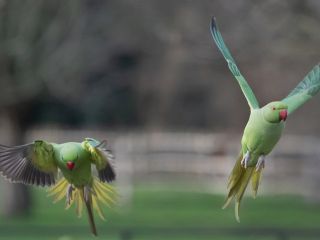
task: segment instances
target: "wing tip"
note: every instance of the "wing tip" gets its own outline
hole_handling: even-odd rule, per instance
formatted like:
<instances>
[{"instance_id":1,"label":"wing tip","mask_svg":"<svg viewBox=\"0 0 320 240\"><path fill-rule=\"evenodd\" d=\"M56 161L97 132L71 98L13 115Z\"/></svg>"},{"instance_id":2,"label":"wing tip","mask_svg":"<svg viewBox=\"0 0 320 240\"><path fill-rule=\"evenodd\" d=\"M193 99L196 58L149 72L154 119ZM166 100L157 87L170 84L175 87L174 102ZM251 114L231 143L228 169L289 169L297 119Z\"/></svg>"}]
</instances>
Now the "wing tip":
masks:
<instances>
[{"instance_id":1,"label":"wing tip","mask_svg":"<svg viewBox=\"0 0 320 240\"><path fill-rule=\"evenodd\" d=\"M216 31L217 27L216 17L214 16L212 16L211 21L210 28L213 34L214 31Z\"/></svg>"},{"instance_id":2,"label":"wing tip","mask_svg":"<svg viewBox=\"0 0 320 240\"><path fill-rule=\"evenodd\" d=\"M109 163L104 169L99 171L99 177L102 182L106 182L110 183L116 179L116 174L113 168Z\"/></svg>"}]
</instances>

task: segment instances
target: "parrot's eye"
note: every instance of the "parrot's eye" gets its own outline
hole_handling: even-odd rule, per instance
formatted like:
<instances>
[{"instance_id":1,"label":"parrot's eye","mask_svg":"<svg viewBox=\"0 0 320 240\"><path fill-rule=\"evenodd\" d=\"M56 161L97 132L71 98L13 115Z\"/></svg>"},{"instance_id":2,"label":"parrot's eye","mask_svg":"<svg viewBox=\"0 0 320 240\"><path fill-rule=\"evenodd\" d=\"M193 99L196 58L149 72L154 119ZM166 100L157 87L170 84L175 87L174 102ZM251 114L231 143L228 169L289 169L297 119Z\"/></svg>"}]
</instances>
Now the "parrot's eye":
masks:
<instances>
[{"instance_id":1,"label":"parrot's eye","mask_svg":"<svg viewBox=\"0 0 320 240\"><path fill-rule=\"evenodd\" d=\"M272 110L276 110L276 108L274 107L272 107Z\"/></svg>"}]
</instances>

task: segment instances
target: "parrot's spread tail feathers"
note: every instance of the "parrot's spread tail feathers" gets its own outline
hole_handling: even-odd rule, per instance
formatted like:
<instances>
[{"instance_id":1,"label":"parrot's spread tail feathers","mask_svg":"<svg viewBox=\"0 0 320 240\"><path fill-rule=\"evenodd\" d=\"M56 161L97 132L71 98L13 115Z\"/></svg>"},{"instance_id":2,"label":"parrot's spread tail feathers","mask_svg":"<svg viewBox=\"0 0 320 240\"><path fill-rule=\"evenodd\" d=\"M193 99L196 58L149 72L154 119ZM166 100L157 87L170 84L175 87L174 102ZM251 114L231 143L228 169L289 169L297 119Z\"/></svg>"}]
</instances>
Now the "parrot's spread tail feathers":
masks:
<instances>
[{"instance_id":1,"label":"parrot's spread tail feathers","mask_svg":"<svg viewBox=\"0 0 320 240\"><path fill-rule=\"evenodd\" d=\"M235 210L235 216L237 221L240 222L239 211L241 201L247 186L251 178L252 178L252 187L254 196L256 196L260 179L261 174L261 170L257 171L256 171L254 167L251 167L245 168L241 165L241 161L243 156L244 155L240 154L234 167L229 178L228 187L229 192L226 200L222 208L226 208L231 202L234 197L236 199Z\"/></svg>"},{"instance_id":2,"label":"parrot's spread tail feathers","mask_svg":"<svg viewBox=\"0 0 320 240\"><path fill-rule=\"evenodd\" d=\"M88 189L88 195L90 199L90 209L88 209L88 204L85 200L83 196L83 189L74 187L70 195L68 200L67 196L69 183L65 178L61 178L59 182L54 186L50 188L48 196L54 196L54 203L61 200L65 197L67 198L66 205L66 209L69 209L74 202L76 206L76 212L78 217L81 217L82 215L83 206L86 205L88 212L89 220L91 226L93 217L92 208L96 210L101 219L105 220L105 217L100 205L104 204L111 208L116 204L117 194L115 189L110 184L101 182L96 178L94 178L91 185ZM92 214L92 220L90 215L90 214Z\"/></svg>"}]
</instances>

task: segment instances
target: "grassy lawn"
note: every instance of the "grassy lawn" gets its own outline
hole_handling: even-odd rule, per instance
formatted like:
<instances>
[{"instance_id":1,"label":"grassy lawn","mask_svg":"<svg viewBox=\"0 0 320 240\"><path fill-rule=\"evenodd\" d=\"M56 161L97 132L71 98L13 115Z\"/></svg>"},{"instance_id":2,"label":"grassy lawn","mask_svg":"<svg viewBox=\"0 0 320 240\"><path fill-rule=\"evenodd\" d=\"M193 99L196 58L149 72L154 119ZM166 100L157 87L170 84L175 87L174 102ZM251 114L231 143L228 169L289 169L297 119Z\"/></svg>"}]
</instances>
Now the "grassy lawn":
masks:
<instances>
[{"instance_id":1,"label":"grassy lawn","mask_svg":"<svg viewBox=\"0 0 320 240\"><path fill-rule=\"evenodd\" d=\"M110 211L105 211L109 217L105 223L96 217L100 239L123 239L119 236L131 235L131 230L134 234L131 239L166 239L185 240L198 239L202 240L213 239L229 240L233 239L248 240L258 239L262 240L277 239L275 235L258 236L250 233L237 235L233 234L225 234L228 229L245 230L249 228L304 229L320 228L320 204L308 204L302 198L293 196L258 197L256 201L246 197L241 209L241 224L235 222L233 206L226 210L220 210L224 197L210 194L183 192L164 190L159 191L143 188L137 188L134 193L132 205ZM15 219L0 219L0 239L40 239L79 240L91 238L85 216L78 220L73 209L65 211L63 202L52 204L52 199L47 197L45 191L34 189L34 207L30 217ZM215 229L223 233L210 234L205 231ZM304 239L297 236L289 239ZM307 239L319 239L311 237Z\"/></svg>"}]
</instances>

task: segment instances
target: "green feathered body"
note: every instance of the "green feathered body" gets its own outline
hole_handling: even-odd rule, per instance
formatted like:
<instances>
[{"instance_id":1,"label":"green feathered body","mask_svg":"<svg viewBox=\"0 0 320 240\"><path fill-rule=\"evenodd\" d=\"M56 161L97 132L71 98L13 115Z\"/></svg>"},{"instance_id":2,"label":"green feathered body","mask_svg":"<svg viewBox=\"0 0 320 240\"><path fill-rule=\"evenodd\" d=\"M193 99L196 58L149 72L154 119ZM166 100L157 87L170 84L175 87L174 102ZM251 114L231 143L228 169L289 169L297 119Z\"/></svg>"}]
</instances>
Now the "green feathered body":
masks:
<instances>
[{"instance_id":1,"label":"green feathered body","mask_svg":"<svg viewBox=\"0 0 320 240\"><path fill-rule=\"evenodd\" d=\"M240 203L249 182L251 179L252 183L253 196L256 197L262 172L262 168L256 168L257 164L260 157L264 157L270 153L281 137L285 125L284 121L278 121L279 109L285 108L287 106L280 102L271 102L262 108L256 109L252 109L250 115L249 119L245 128L241 142L242 147L237 161L230 175L228 186L229 192L225 203L224 208L230 204L231 200L235 197L236 201L235 210L236 219L240 222L239 211ZM245 167L241 163L247 153L249 154L249 160Z\"/></svg>"},{"instance_id":2,"label":"green feathered body","mask_svg":"<svg viewBox=\"0 0 320 240\"><path fill-rule=\"evenodd\" d=\"M265 120L263 113L263 108L261 109L256 109L252 110L249 119L245 128L241 142L242 148L242 153L244 156L248 150L251 153L250 160L247 167L252 167L256 166L258 159L261 155L265 156L269 154L272 150L279 140L283 131L285 124L286 123L282 121L278 123L272 123Z\"/></svg>"},{"instance_id":3,"label":"green feathered body","mask_svg":"<svg viewBox=\"0 0 320 240\"><path fill-rule=\"evenodd\" d=\"M73 142L68 142L61 144L54 144L54 151L56 163L63 175L67 180L68 182L72 184L76 187L82 187L87 185L91 185L92 180L91 163L91 154L82 147L81 143ZM74 169L70 170L66 168L66 162L63 158L61 152L65 156L69 156L69 158L73 158L75 159L75 165ZM77 158L75 158L71 154L77 153Z\"/></svg>"}]
</instances>

